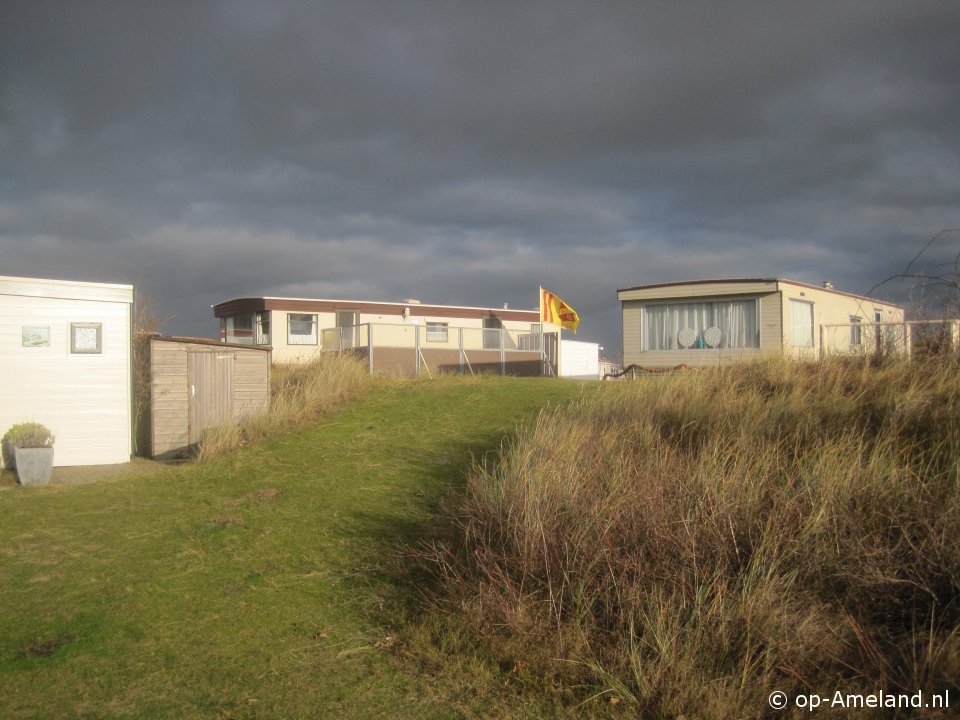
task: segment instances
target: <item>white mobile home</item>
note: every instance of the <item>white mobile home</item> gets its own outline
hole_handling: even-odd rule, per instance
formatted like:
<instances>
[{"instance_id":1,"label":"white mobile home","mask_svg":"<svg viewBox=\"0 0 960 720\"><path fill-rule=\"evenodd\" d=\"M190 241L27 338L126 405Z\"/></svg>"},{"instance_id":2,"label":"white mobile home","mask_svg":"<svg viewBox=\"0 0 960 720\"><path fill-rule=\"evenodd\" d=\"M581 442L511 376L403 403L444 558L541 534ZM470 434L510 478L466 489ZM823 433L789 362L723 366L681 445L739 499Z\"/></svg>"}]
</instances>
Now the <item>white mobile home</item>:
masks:
<instances>
[{"instance_id":1,"label":"white mobile home","mask_svg":"<svg viewBox=\"0 0 960 720\"><path fill-rule=\"evenodd\" d=\"M904 320L903 308L889 302L834 290L830 282L820 286L782 279L723 279L676 282L639 286L618 290L618 297L622 304L624 366L671 367L683 363L691 365L713 365L774 355L811 359L832 353L868 352L870 343L881 341L887 328Z\"/></svg>"},{"instance_id":2,"label":"white mobile home","mask_svg":"<svg viewBox=\"0 0 960 720\"><path fill-rule=\"evenodd\" d=\"M55 435L54 465L60 466L121 463L131 460L131 387L133 286L0 276L0 437L14 424L30 421L45 424Z\"/></svg>"},{"instance_id":3,"label":"white mobile home","mask_svg":"<svg viewBox=\"0 0 960 720\"><path fill-rule=\"evenodd\" d=\"M539 310L435 305L424 304L417 300L384 302L265 297L250 297L226 301L213 306L214 315L220 320L220 340L226 343L272 346L274 362L304 362L326 351L350 351L367 358L371 369L389 373L418 374L423 370L430 372L505 372L513 374L556 374L559 327L541 322Z\"/></svg>"}]
</instances>

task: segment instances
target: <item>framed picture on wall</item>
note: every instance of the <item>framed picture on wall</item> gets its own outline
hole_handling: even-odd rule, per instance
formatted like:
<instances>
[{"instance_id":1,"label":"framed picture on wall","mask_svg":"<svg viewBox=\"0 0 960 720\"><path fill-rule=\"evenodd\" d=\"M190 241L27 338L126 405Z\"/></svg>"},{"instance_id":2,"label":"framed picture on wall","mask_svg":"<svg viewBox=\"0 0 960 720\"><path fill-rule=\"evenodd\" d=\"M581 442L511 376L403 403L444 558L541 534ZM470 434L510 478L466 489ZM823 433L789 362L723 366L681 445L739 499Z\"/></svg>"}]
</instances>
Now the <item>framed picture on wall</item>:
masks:
<instances>
[{"instance_id":1,"label":"framed picture on wall","mask_svg":"<svg viewBox=\"0 0 960 720\"><path fill-rule=\"evenodd\" d=\"M102 323L71 323L71 354L100 354L102 351Z\"/></svg>"},{"instance_id":2,"label":"framed picture on wall","mask_svg":"<svg viewBox=\"0 0 960 720\"><path fill-rule=\"evenodd\" d=\"M50 347L50 326L22 326L22 347Z\"/></svg>"}]
</instances>

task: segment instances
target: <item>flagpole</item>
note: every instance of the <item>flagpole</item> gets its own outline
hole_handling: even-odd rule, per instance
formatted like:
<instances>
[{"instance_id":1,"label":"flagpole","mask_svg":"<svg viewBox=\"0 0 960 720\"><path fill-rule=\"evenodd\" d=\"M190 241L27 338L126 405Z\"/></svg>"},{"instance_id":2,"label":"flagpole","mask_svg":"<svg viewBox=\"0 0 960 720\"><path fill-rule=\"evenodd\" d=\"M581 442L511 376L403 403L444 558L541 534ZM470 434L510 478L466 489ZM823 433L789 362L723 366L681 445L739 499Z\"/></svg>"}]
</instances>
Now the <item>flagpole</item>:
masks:
<instances>
[{"instance_id":1,"label":"flagpole","mask_svg":"<svg viewBox=\"0 0 960 720\"><path fill-rule=\"evenodd\" d=\"M538 321L539 319L540 335L537 340L539 347L541 366L541 376L546 376L546 370L545 337L543 325L543 290L542 285L540 285L538 294L539 314Z\"/></svg>"}]
</instances>

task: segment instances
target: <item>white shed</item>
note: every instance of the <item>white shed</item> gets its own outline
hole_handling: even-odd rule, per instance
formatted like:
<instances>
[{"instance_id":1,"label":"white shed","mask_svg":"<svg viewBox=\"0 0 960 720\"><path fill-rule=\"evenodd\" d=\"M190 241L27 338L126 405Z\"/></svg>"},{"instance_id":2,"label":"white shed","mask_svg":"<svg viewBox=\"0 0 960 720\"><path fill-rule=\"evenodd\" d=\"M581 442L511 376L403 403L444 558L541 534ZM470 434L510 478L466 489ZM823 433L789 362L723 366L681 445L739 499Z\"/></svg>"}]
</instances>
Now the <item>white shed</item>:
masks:
<instances>
[{"instance_id":1,"label":"white shed","mask_svg":"<svg viewBox=\"0 0 960 720\"><path fill-rule=\"evenodd\" d=\"M55 435L54 465L61 466L122 463L130 460L132 448L131 432L132 394L132 340L133 286L0 276L0 437L15 423L30 421L44 423Z\"/></svg>"},{"instance_id":2,"label":"white shed","mask_svg":"<svg viewBox=\"0 0 960 720\"><path fill-rule=\"evenodd\" d=\"M600 344L594 343L564 339L560 342L560 356L559 373L560 377L564 377L588 380L595 380L600 379L599 356Z\"/></svg>"}]
</instances>

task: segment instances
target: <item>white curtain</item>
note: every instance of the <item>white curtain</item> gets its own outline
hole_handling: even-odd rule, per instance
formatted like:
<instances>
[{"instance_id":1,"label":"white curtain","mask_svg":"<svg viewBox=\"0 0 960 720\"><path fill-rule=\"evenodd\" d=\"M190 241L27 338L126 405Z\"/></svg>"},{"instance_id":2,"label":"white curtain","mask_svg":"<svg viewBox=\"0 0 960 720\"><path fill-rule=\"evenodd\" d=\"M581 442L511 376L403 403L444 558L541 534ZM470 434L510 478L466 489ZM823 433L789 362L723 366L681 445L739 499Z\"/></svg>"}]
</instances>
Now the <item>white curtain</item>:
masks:
<instances>
[{"instance_id":1,"label":"white curtain","mask_svg":"<svg viewBox=\"0 0 960 720\"><path fill-rule=\"evenodd\" d=\"M226 340L229 343L244 344L254 344L253 331L253 315L239 315L226 318Z\"/></svg>"},{"instance_id":2,"label":"white curtain","mask_svg":"<svg viewBox=\"0 0 960 720\"><path fill-rule=\"evenodd\" d=\"M711 303L683 303L677 304L651 305L646 307L646 350L674 350L681 349L677 336L682 329L691 328L699 337L708 326L712 318Z\"/></svg>"},{"instance_id":3,"label":"white curtain","mask_svg":"<svg viewBox=\"0 0 960 720\"><path fill-rule=\"evenodd\" d=\"M296 314L290 313L288 316L288 336L287 341L288 345L317 345L317 316L314 314Z\"/></svg>"},{"instance_id":4,"label":"white curtain","mask_svg":"<svg viewBox=\"0 0 960 720\"><path fill-rule=\"evenodd\" d=\"M659 304L646 305L644 313L645 331L644 350L682 350L678 338L679 332L687 328L695 332L696 339L690 349L704 349L708 347L704 341L704 331L711 327L718 327L721 331L720 348L758 347L756 299L745 300Z\"/></svg>"},{"instance_id":5,"label":"white curtain","mask_svg":"<svg viewBox=\"0 0 960 720\"><path fill-rule=\"evenodd\" d=\"M757 321L756 300L741 300L722 303L715 303L716 311L716 326L720 328L722 335L720 346L724 348L736 348L759 347Z\"/></svg>"}]
</instances>

